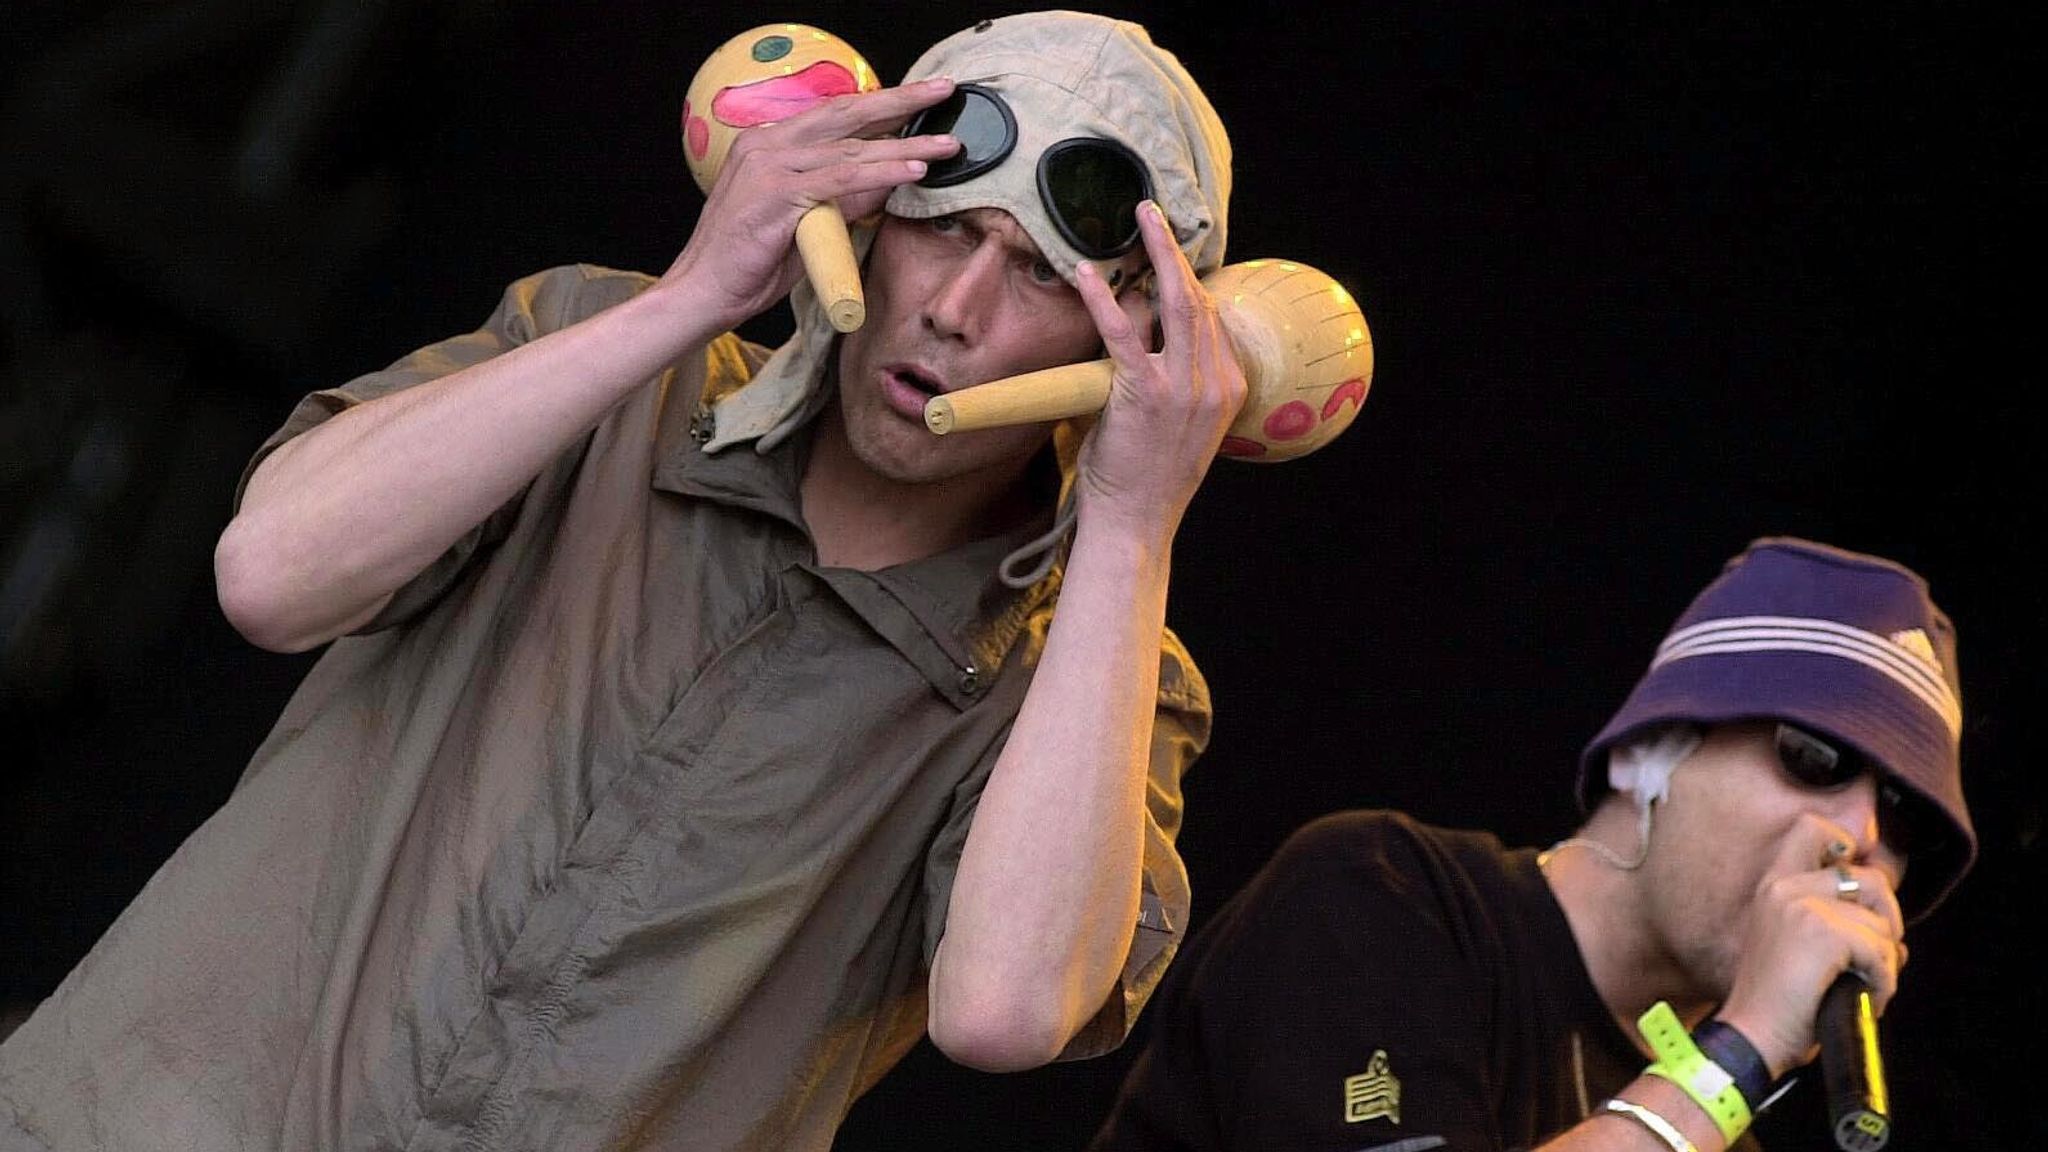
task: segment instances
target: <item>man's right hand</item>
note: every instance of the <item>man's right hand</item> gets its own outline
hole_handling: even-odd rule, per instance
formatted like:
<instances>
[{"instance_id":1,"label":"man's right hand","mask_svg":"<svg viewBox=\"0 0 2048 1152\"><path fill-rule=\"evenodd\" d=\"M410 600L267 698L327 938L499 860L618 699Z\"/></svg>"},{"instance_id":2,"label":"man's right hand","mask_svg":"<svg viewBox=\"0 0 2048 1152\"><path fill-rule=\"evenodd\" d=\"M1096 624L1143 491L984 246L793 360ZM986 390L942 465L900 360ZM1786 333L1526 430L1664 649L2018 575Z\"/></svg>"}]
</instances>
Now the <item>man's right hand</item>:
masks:
<instances>
[{"instance_id":1,"label":"man's right hand","mask_svg":"<svg viewBox=\"0 0 2048 1152\"><path fill-rule=\"evenodd\" d=\"M1814 1024L1823 995L1839 974L1853 970L1869 985L1874 1009L1881 1015L1895 991L1906 956L1903 916L1894 892L1899 878L1888 858L1855 863L1854 837L1828 821L1809 814L1788 841L1779 861L1753 902L1742 956L1731 988L1717 1015L1751 1041L1777 1078L1819 1054Z\"/></svg>"},{"instance_id":2,"label":"man's right hand","mask_svg":"<svg viewBox=\"0 0 2048 1152\"><path fill-rule=\"evenodd\" d=\"M566 327L519 343L509 333L531 327L530 319L508 326L502 351L472 337L459 343L479 360L444 376L350 408L281 446L253 471L239 510L216 544L215 569L221 605L234 626L252 642L275 651L303 651L369 621L399 588L515 494L572 441L632 392L684 355L782 300L802 271L793 247L796 224L810 208L832 201L851 219L878 211L892 188L923 175L925 161L953 154L959 145L949 137L899 138L893 134L917 111L949 95L951 83L940 80L834 98L784 121L748 129L736 138L686 248L655 287Z\"/></svg>"},{"instance_id":3,"label":"man's right hand","mask_svg":"<svg viewBox=\"0 0 2048 1152\"><path fill-rule=\"evenodd\" d=\"M960 145L950 136L900 137L896 134L914 114L952 94L952 81L938 78L896 87L832 97L787 119L739 131L720 167L687 245L661 279L663 291L710 309L719 328L733 328L775 304L788 293L803 272L792 245L798 221L816 206L835 202L844 218L857 221L878 211L894 187L922 178L928 161L952 155Z\"/></svg>"}]
</instances>

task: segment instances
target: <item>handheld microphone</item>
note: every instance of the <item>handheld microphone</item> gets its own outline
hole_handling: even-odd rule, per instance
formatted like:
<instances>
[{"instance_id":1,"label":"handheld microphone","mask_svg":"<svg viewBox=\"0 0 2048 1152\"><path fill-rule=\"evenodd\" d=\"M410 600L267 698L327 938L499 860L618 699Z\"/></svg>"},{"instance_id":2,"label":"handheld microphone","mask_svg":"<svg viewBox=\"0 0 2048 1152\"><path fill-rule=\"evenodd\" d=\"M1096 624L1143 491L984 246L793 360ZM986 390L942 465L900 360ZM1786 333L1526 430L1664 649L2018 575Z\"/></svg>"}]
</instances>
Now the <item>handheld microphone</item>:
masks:
<instances>
[{"instance_id":1,"label":"handheld microphone","mask_svg":"<svg viewBox=\"0 0 2048 1152\"><path fill-rule=\"evenodd\" d=\"M1818 1040L1829 1123L1835 1147L1844 1152L1875 1152L1885 1146L1891 1134L1891 1121L1875 1017L1867 984L1855 972L1844 972L1834 980L1820 1002L1815 1025Z\"/></svg>"}]
</instances>

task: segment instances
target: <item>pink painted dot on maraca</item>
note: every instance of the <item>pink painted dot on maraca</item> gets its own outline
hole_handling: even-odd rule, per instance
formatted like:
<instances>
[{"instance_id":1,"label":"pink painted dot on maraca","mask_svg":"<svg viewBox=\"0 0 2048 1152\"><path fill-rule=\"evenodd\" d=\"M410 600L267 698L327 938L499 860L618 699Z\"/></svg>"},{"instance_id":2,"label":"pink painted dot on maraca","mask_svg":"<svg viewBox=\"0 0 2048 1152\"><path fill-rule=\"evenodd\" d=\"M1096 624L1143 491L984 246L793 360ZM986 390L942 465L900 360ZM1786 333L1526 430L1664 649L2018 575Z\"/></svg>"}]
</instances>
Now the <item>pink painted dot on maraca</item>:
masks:
<instances>
[{"instance_id":1,"label":"pink painted dot on maraca","mask_svg":"<svg viewBox=\"0 0 2048 1152\"><path fill-rule=\"evenodd\" d=\"M1354 410L1362 404L1370 384L1364 377L1354 377L1335 387L1322 407L1321 418L1327 421L1340 415L1344 403L1349 400Z\"/></svg>"},{"instance_id":2,"label":"pink painted dot on maraca","mask_svg":"<svg viewBox=\"0 0 2048 1152\"><path fill-rule=\"evenodd\" d=\"M710 126L704 119L693 114L691 105L687 99L683 104L682 124L686 155L694 162L704 157L709 147L710 137Z\"/></svg>"},{"instance_id":3,"label":"pink painted dot on maraca","mask_svg":"<svg viewBox=\"0 0 2048 1152\"><path fill-rule=\"evenodd\" d=\"M1293 399L1270 412L1261 424L1262 430L1272 440L1285 441L1299 438L1314 428L1317 422L1315 411L1302 401Z\"/></svg>"}]
</instances>

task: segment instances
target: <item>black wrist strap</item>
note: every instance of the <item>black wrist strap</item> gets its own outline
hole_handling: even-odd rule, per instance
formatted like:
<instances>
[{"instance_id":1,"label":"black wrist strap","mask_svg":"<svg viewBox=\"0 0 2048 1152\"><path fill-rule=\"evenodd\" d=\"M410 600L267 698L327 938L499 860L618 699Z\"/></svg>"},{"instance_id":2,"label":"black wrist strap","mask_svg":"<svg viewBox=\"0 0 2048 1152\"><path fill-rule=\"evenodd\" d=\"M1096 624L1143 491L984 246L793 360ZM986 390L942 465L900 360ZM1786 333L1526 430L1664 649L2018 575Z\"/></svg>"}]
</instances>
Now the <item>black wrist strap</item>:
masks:
<instances>
[{"instance_id":1,"label":"black wrist strap","mask_svg":"<svg viewBox=\"0 0 2048 1152\"><path fill-rule=\"evenodd\" d=\"M1690 1035L1701 1053L1729 1074L1753 1114L1761 1112L1774 1098L1769 1068L1755 1047L1739 1030L1717 1018L1711 1018L1701 1023Z\"/></svg>"}]
</instances>

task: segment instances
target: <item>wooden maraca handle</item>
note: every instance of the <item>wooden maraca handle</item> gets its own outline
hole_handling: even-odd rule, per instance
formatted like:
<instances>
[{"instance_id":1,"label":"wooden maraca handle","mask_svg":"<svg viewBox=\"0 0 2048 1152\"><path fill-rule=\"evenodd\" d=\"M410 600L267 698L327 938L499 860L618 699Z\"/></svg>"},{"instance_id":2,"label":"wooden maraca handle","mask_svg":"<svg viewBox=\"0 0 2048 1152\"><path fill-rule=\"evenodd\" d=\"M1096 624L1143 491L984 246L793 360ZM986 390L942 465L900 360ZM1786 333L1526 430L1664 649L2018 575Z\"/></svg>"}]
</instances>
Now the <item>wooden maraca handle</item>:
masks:
<instances>
[{"instance_id":1,"label":"wooden maraca handle","mask_svg":"<svg viewBox=\"0 0 2048 1152\"><path fill-rule=\"evenodd\" d=\"M865 317L864 295L847 223L835 204L827 203L812 207L800 220L795 233L795 242L808 279L824 308L832 326L841 333L852 332L863 325Z\"/></svg>"},{"instance_id":2,"label":"wooden maraca handle","mask_svg":"<svg viewBox=\"0 0 2048 1152\"><path fill-rule=\"evenodd\" d=\"M1113 374L1113 361L1106 359L1051 368L993 381L930 398L925 404L924 417L927 427L936 434L1056 420L1099 411L1107 402Z\"/></svg>"},{"instance_id":3,"label":"wooden maraca handle","mask_svg":"<svg viewBox=\"0 0 2048 1152\"><path fill-rule=\"evenodd\" d=\"M1370 334L1355 300L1333 278L1299 262L1258 260L1225 266L1204 278L1247 383L1247 397L1220 450L1224 456L1269 462L1293 458L1317 449L1347 427L1369 389L1373 365ZM1003 378L930 398L924 406L924 423L935 434L1065 419L1099 411L1108 401L1114 369L1112 360L1102 359Z\"/></svg>"}]
</instances>

